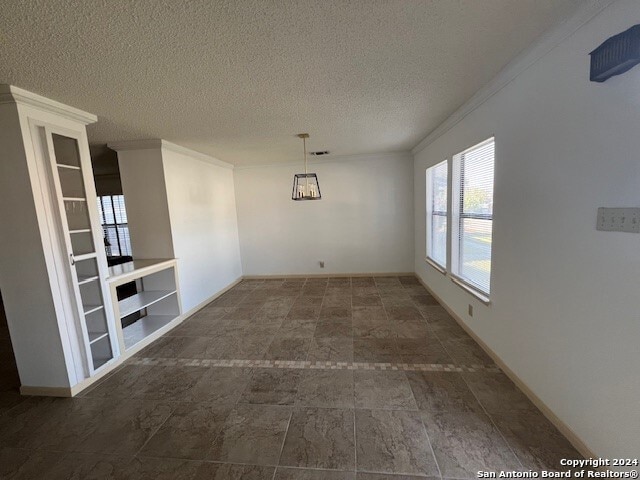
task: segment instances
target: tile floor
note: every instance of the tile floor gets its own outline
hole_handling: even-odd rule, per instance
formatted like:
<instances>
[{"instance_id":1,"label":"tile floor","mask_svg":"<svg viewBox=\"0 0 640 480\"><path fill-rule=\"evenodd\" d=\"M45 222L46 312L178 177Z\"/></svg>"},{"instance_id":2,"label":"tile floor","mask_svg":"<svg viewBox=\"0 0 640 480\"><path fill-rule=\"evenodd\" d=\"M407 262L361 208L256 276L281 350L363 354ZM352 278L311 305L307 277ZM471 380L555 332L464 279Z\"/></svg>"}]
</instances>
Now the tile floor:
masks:
<instances>
[{"instance_id":1,"label":"tile floor","mask_svg":"<svg viewBox=\"0 0 640 480\"><path fill-rule=\"evenodd\" d=\"M402 480L424 478L474 478L477 470L497 470L559 468L559 459L580 457L572 447L413 277L346 278L244 281L133 358L78 399L18 398L13 391L0 393L0 478L31 479L315 479Z\"/></svg>"}]
</instances>

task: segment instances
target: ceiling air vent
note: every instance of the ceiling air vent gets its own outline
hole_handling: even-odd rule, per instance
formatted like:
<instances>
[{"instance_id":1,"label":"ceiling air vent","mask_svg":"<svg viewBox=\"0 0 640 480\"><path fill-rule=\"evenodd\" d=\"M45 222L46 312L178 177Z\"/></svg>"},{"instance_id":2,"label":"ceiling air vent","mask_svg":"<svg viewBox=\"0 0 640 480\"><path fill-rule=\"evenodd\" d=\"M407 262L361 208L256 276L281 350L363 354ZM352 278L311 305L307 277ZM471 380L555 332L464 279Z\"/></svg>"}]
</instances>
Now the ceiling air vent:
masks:
<instances>
[{"instance_id":1,"label":"ceiling air vent","mask_svg":"<svg viewBox=\"0 0 640 480\"><path fill-rule=\"evenodd\" d=\"M309 152L310 155L315 156L322 156L327 155L331 152L324 150L326 151L321 151Z\"/></svg>"},{"instance_id":2,"label":"ceiling air vent","mask_svg":"<svg viewBox=\"0 0 640 480\"><path fill-rule=\"evenodd\" d=\"M591 59L590 80L596 82L603 82L613 76L622 74L627 71L640 62L640 25L635 25L627 30L608 39L597 48L590 53Z\"/></svg>"}]
</instances>

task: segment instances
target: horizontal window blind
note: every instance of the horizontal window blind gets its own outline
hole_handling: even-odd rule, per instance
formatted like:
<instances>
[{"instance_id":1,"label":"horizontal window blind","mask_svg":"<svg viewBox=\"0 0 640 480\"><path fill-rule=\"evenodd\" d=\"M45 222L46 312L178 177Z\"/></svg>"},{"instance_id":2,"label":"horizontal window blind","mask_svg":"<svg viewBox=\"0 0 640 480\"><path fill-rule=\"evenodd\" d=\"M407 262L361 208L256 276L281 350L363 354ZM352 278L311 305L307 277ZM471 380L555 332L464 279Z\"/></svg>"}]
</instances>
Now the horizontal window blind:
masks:
<instances>
[{"instance_id":1,"label":"horizontal window blind","mask_svg":"<svg viewBox=\"0 0 640 480\"><path fill-rule=\"evenodd\" d=\"M457 220L458 240L458 266L456 274L461 278L488 296L490 289L492 238L494 172L495 144L492 138L458 155L460 177L459 182L458 216Z\"/></svg>"},{"instance_id":2,"label":"horizontal window blind","mask_svg":"<svg viewBox=\"0 0 640 480\"><path fill-rule=\"evenodd\" d=\"M102 227L105 240L105 246L108 256L131 256L132 253L125 204L123 195L115 195L113 196L104 196L98 197L98 205L100 221Z\"/></svg>"},{"instance_id":3,"label":"horizontal window blind","mask_svg":"<svg viewBox=\"0 0 640 480\"><path fill-rule=\"evenodd\" d=\"M427 256L442 267L446 268L447 262L447 210L448 188L448 162L444 161L428 169L427 170Z\"/></svg>"}]
</instances>

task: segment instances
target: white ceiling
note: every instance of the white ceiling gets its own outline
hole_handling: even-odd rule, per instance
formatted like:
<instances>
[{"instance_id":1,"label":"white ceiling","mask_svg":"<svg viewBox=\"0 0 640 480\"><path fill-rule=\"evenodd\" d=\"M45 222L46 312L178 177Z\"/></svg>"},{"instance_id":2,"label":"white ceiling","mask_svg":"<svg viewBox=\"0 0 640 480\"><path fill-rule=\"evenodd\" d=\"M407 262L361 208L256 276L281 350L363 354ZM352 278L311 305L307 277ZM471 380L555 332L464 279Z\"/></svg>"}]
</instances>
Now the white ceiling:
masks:
<instances>
[{"instance_id":1,"label":"white ceiling","mask_svg":"<svg viewBox=\"0 0 640 480\"><path fill-rule=\"evenodd\" d=\"M506 63L544 31L570 14L583 0L165 0L128 1L68 0L0 0L0 83L9 83L99 115L99 122L88 130L91 143L159 137L238 165L285 162L300 159L301 143L293 134L310 132L310 150L327 149L338 155L409 150L500 70Z\"/></svg>"}]
</instances>

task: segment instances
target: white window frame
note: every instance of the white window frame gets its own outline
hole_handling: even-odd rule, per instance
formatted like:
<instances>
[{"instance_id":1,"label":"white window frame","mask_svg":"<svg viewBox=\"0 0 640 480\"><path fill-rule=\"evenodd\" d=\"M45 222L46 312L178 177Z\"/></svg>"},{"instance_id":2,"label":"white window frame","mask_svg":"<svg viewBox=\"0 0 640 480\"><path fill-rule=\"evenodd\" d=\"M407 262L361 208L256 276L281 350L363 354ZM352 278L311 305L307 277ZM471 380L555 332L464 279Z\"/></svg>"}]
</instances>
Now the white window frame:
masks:
<instances>
[{"instance_id":1,"label":"white window frame","mask_svg":"<svg viewBox=\"0 0 640 480\"><path fill-rule=\"evenodd\" d=\"M493 226L494 214L462 214L462 207L463 199L461 196L461 188L463 179L462 172L462 156L466 153L481 148L490 143L494 143L494 171L495 169L495 138L493 136L453 156L452 162L451 175L450 203L451 214L449 227L451 232L450 243L450 256L451 270L450 274L454 282L461 286L484 302L489 303L491 287L488 291L484 291L480 286L465 278L460 273L460 244L462 240L461 233L461 226L463 218L470 218L487 220L491 220L492 234L493 237ZM493 275L493 267L490 274Z\"/></svg>"},{"instance_id":2,"label":"white window frame","mask_svg":"<svg viewBox=\"0 0 640 480\"><path fill-rule=\"evenodd\" d=\"M446 273L447 269L449 250L449 240L448 236L449 228L449 204L450 198L449 194L450 174L450 168L448 158L426 169L425 175L426 183L426 230L425 249L427 262L442 273ZM445 217L447 226L447 239L445 243L446 250L445 255L444 264L435 260L432 254L432 241L433 219L434 215ZM433 178L433 173L435 169L445 164L447 168L447 207L445 211L434 211L433 208Z\"/></svg>"}]
</instances>

